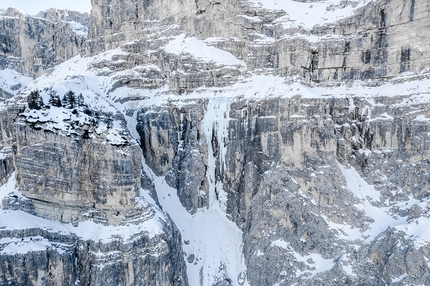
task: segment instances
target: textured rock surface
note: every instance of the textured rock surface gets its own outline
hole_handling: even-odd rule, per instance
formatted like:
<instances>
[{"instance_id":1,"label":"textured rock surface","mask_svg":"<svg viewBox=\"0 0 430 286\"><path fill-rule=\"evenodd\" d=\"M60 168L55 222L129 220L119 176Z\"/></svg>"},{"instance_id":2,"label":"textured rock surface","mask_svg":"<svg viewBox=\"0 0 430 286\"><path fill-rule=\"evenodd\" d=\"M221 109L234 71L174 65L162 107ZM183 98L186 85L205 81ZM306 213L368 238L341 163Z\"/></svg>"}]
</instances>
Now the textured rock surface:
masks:
<instances>
[{"instance_id":1,"label":"textured rock surface","mask_svg":"<svg viewBox=\"0 0 430 286\"><path fill-rule=\"evenodd\" d=\"M18 123L17 130L17 145L15 154L17 170L16 175L17 183L23 195L34 200L36 205L36 215L59 220L65 222L69 222L74 219L82 220L82 214L91 211L96 211L111 224L116 225L125 220L127 213L135 207L134 198L139 195L141 171L140 162L140 149L137 145L120 148L95 139L72 140L68 137L59 136L49 132L35 130L25 124Z\"/></svg>"},{"instance_id":2,"label":"textured rock surface","mask_svg":"<svg viewBox=\"0 0 430 286\"><path fill-rule=\"evenodd\" d=\"M47 221L52 229L46 229L36 224L31 228L20 230L0 230L1 264L0 281L2 285L141 285L186 285L186 278L183 273L184 269L183 260L180 249L180 236L176 228L167 221L161 222L162 233L155 235L149 234L145 231L137 232L128 238L123 234L118 234L107 241L96 241L74 234L75 228L69 227L70 232L55 233L59 230L52 227L53 221ZM151 220L151 210L147 209L147 220ZM15 215L15 221L20 222L21 217ZM91 232L95 229L87 228L85 232ZM98 228L101 232L107 230ZM61 224L56 226L61 228Z\"/></svg>"},{"instance_id":3,"label":"textured rock surface","mask_svg":"<svg viewBox=\"0 0 430 286\"><path fill-rule=\"evenodd\" d=\"M12 9L0 16L4 68L37 75L61 62L66 61L25 88L16 88L17 95L2 104L0 120L2 152L0 202L0 284L49 285L430 285L430 218L430 146L429 1L419 0L340 1L285 1L274 6L274 1L136 1L94 0L89 23L84 15L55 10L39 14L43 19L25 16ZM70 90L83 102L73 106L68 98L52 105L51 96L64 96ZM51 56L22 52L22 47L46 46ZM75 29L71 22L89 26L87 41ZM31 107L28 100L36 89L40 95L41 106ZM44 37L59 29L66 32L63 40ZM84 55L68 60L81 50ZM13 97L13 91L2 97Z\"/></svg>"},{"instance_id":4,"label":"textured rock surface","mask_svg":"<svg viewBox=\"0 0 430 286\"><path fill-rule=\"evenodd\" d=\"M424 0L394 0L374 1L359 7L353 16L345 11L344 19L333 23L329 20L310 27L289 20L288 11L268 9L251 1L234 2L180 1L167 2L161 1L146 3L131 0L123 1L105 1L93 2L92 18L96 20L91 22L89 32L89 52L94 53L117 47L118 45L135 41L131 46L135 52L149 50L152 54L154 46L160 46L164 40L158 36L168 37L177 33L178 26L186 33L204 40L209 44L231 52L239 59L245 61L249 70L264 69L265 73L279 74L284 76L297 75L317 82L380 79L390 78L406 71L418 72L428 67L427 62L429 46L428 36L426 32L429 28L429 18L428 2ZM156 54L152 57L134 57L135 60L164 62L161 67L169 80L171 77L169 68L165 66L168 61ZM365 1L356 1L343 4L328 6L327 10L339 9ZM295 11L292 3L290 17L293 18ZM186 88L196 87L194 76L193 85L186 84ZM313 10L310 4L300 8ZM208 84L202 80L199 86ZM298 20L307 23L304 19Z\"/></svg>"},{"instance_id":5,"label":"textured rock surface","mask_svg":"<svg viewBox=\"0 0 430 286\"><path fill-rule=\"evenodd\" d=\"M32 17L10 7L9 9L0 11L0 25L1 29L0 36L1 45L0 54L0 67L3 69L13 69L22 73L34 76L39 76L44 73L49 69L77 55L85 39L82 35L74 30L71 21L84 25L88 24L88 15L75 12L68 13L68 12L54 9L38 14L38 17Z\"/></svg>"},{"instance_id":6,"label":"textured rock surface","mask_svg":"<svg viewBox=\"0 0 430 286\"><path fill-rule=\"evenodd\" d=\"M201 106L211 104L205 101L188 105L183 102L179 112L176 101L163 107L142 110L138 126L147 163L160 175L166 174L171 185L177 188L183 206L192 212L207 205L208 182L203 170L208 170L206 145L219 146L222 140L228 142L224 162L217 161L216 175L222 187L216 192L227 192L226 213L244 232L244 252L247 263L248 281L251 285L263 285L303 283L307 285L326 283L379 285L396 281L408 284L428 284L430 269L426 262L429 242L422 244L395 227L381 230L379 235L370 234L369 229L377 227L371 213L361 208L360 203L348 188L345 174L339 169L338 162L353 166L377 191L377 198L369 204L389 209L393 216L405 217L411 222L422 214L421 206L428 210L429 172L428 121L415 119L421 115L428 117L428 104L402 106L403 97L374 97L371 102L359 97L349 99L315 99L283 98L249 101L239 100L232 102L226 117L230 119L226 138L199 136L195 134L203 133ZM332 224L360 230L364 238L345 235L345 230L336 229ZM401 257L405 257L405 264L394 263ZM222 152L215 147L215 153ZM389 241L403 242L394 244Z\"/></svg>"}]
</instances>

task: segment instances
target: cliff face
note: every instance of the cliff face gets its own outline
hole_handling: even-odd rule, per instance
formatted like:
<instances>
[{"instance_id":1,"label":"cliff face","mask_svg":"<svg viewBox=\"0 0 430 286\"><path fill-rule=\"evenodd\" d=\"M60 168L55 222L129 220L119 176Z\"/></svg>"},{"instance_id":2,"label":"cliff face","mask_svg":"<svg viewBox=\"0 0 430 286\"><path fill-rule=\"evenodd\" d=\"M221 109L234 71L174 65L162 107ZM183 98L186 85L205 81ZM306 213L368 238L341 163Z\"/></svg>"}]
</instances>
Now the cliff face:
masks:
<instances>
[{"instance_id":1,"label":"cliff face","mask_svg":"<svg viewBox=\"0 0 430 286\"><path fill-rule=\"evenodd\" d=\"M35 76L39 76L55 66L77 55L86 37L88 21L88 14L83 14L76 12L71 12L54 9L39 13L36 17L32 17L12 8L6 10L0 11L0 20L1 34L0 65L2 69L12 69L24 74Z\"/></svg>"},{"instance_id":2,"label":"cliff face","mask_svg":"<svg viewBox=\"0 0 430 286\"><path fill-rule=\"evenodd\" d=\"M15 172L1 191L3 200L2 209L1 251L2 269L0 277L1 284L40 285L147 285L157 281L158 285L185 285L187 280L184 273L180 234L172 222L158 207L146 191L141 191L141 172L140 161L141 153L136 144L124 144L120 147L94 139L71 138L31 126L21 120L15 127L16 140L13 154L7 154L14 159Z\"/></svg>"},{"instance_id":3,"label":"cliff face","mask_svg":"<svg viewBox=\"0 0 430 286\"><path fill-rule=\"evenodd\" d=\"M250 285L292 284L296 283L311 284L329 283L379 285L383 283L394 283L400 276L402 282L408 284L428 283L429 269L426 263L429 243L418 242L417 237L408 235L407 226L417 222L422 229L427 210L428 176L429 137L428 104L413 103L405 105L404 98L395 94L376 96L369 100L357 95L347 98L322 98L276 97L272 99L246 99L216 98L189 104L181 102L181 109L177 110L178 102L170 102L160 107L141 110L138 126L147 163L154 171L166 176L167 182L176 189L182 205L191 212L208 207L212 190L228 216L243 232L244 255ZM213 117L213 129L208 133L204 132L207 126L201 111L202 104L208 113L215 108L219 115ZM394 262L402 257L403 263ZM218 103L223 101L227 103L223 106Z\"/></svg>"},{"instance_id":4,"label":"cliff face","mask_svg":"<svg viewBox=\"0 0 430 286\"><path fill-rule=\"evenodd\" d=\"M11 10L5 11L2 46L7 48L0 84L5 99L0 110L1 150L0 187L0 284L47 285L424 285L430 284L429 177L430 140L429 5L425 0L334 1L219 1L135 1L93 0L91 17L66 11L50 10L32 18ZM49 32L67 29L65 39L51 39L52 57L21 53L23 48L46 43ZM57 66L31 83L20 72L38 75ZM88 25L88 39L83 38L75 28ZM28 35L29 28L36 31L33 38ZM15 54L16 64L12 64L12 46ZM39 60L47 60L37 69Z\"/></svg>"},{"instance_id":5,"label":"cliff face","mask_svg":"<svg viewBox=\"0 0 430 286\"><path fill-rule=\"evenodd\" d=\"M120 147L100 142L96 139L82 138L71 142L70 138L59 136L50 132L37 131L23 123L19 122L17 128L17 138L15 155L17 170L15 176L24 196L33 200L36 215L66 222L74 220L80 220L91 211L91 216L99 215L110 224L117 225L124 222L129 213L136 207L135 197L140 194L141 161L140 163L141 152L137 145Z\"/></svg>"},{"instance_id":6,"label":"cliff face","mask_svg":"<svg viewBox=\"0 0 430 286\"><path fill-rule=\"evenodd\" d=\"M341 82L351 80L386 79L407 71L418 72L427 67L428 49L429 9L427 1L405 0L333 2L321 3L303 3L291 1L276 6L275 1L228 1L214 2L202 1L144 2L131 1L97 1L93 3L92 18L89 35L89 53L95 53L116 47L120 44L136 41L133 45L134 49L149 49L148 42L162 41L159 36L171 36L179 26L181 31L204 40L211 45L228 51L246 63L248 71L262 70L266 73L287 76L299 76L318 82ZM168 75L169 69L163 69Z\"/></svg>"}]
</instances>

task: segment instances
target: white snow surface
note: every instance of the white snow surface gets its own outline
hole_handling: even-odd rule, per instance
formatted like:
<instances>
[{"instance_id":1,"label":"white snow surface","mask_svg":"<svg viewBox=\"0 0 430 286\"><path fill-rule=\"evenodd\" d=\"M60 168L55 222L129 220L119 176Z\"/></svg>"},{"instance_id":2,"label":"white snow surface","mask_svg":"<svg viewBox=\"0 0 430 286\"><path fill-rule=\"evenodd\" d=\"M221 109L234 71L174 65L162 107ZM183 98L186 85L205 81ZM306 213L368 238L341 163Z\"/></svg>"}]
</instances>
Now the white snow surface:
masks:
<instances>
[{"instance_id":1,"label":"white snow surface","mask_svg":"<svg viewBox=\"0 0 430 286\"><path fill-rule=\"evenodd\" d=\"M351 84L332 87L324 87L304 84L295 78L291 78L287 79L282 77L270 75L251 75L230 86L220 88L216 87L210 88L198 88L188 94L178 96L168 92L168 87L163 87L158 90L144 91L132 91L140 94L147 99L143 100L144 106L159 105L175 100L182 101L204 98L217 98L221 97L232 100L239 99L249 99L255 100L271 98L346 98L352 100L351 97L363 98L370 101L375 97L407 96L402 101L392 105L399 107L425 103L430 103L430 79L421 79L418 81L410 77L410 81L400 82L396 78L378 86L370 86L361 81L355 81ZM122 89L123 95L126 90Z\"/></svg>"},{"instance_id":2,"label":"white snow surface","mask_svg":"<svg viewBox=\"0 0 430 286\"><path fill-rule=\"evenodd\" d=\"M164 49L167 53L176 54L174 55L189 54L195 58L200 60L204 62L212 62L219 65L232 66L236 66L247 67L244 61L239 60L231 54L231 53L218 48L206 45L204 42L195 37L187 37L184 33L172 39L165 47Z\"/></svg>"},{"instance_id":3,"label":"white snow surface","mask_svg":"<svg viewBox=\"0 0 430 286\"><path fill-rule=\"evenodd\" d=\"M48 240L40 236L35 237L15 238L0 238L0 249L3 244L4 248L0 250L0 254L5 255L25 254L31 251L31 252L46 251L46 249L54 247L59 253L63 253L64 251L61 247L70 247L70 245L59 243L52 243Z\"/></svg>"},{"instance_id":4,"label":"white snow surface","mask_svg":"<svg viewBox=\"0 0 430 286\"><path fill-rule=\"evenodd\" d=\"M284 249L288 251L288 253L292 254L296 260L303 263L311 269L302 271L298 270L296 272L297 277L306 273L307 278L311 278L318 273L321 273L332 269L335 263L332 259L325 259L319 254L315 253L311 253L308 255L302 255L298 253L291 247L289 243L281 239L272 242L270 246L273 247L279 247Z\"/></svg>"},{"instance_id":5,"label":"white snow surface","mask_svg":"<svg viewBox=\"0 0 430 286\"><path fill-rule=\"evenodd\" d=\"M86 38L88 35L88 27L85 26L80 23L73 21L65 21L65 23L69 24L71 29L79 36L83 38Z\"/></svg>"},{"instance_id":6,"label":"white snow surface","mask_svg":"<svg viewBox=\"0 0 430 286\"><path fill-rule=\"evenodd\" d=\"M426 117L427 116L420 114L422 115L418 115L413 121L424 122L426 122L430 123L430 118Z\"/></svg>"},{"instance_id":7,"label":"white snow surface","mask_svg":"<svg viewBox=\"0 0 430 286\"><path fill-rule=\"evenodd\" d=\"M346 5L344 0L329 0L313 3L308 3L291 0L248 0L253 6L270 10L278 10L285 11L287 15L277 19L277 22L281 23L285 28L300 27L311 30L316 25L322 25L335 22L341 19L351 16L359 9L371 1L372 0L365 0L357 1L354 3L350 3Z\"/></svg>"},{"instance_id":8,"label":"white snow surface","mask_svg":"<svg viewBox=\"0 0 430 286\"><path fill-rule=\"evenodd\" d=\"M0 89L1 89L8 93L12 95L16 95L19 91L33 81L33 78L19 73L14 70L8 69L4 69L6 70L0 70Z\"/></svg>"},{"instance_id":9,"label":"white snow surface","mask_svg":"<svg viewBox=\"0 0 430 286\"><path fill-rule=\"evenodd\" d=\"M76 227L75 227L70 224L65 224L57 221L45 219L32 215L22 211L4 210L0 210L0 227L4 230L15 230L35 228L40 228L55 233L57 232L65 235L70 234L74 234L83 239L98 242L107 243L119 238L124 241L133 240L133 237L138 234L144 232L148 234L150 238L160 235L163 231L158 216L148 220L141 224L131 224L119 226L106 226L89 220L82 222Z\"/></svg>"}]
</instances>

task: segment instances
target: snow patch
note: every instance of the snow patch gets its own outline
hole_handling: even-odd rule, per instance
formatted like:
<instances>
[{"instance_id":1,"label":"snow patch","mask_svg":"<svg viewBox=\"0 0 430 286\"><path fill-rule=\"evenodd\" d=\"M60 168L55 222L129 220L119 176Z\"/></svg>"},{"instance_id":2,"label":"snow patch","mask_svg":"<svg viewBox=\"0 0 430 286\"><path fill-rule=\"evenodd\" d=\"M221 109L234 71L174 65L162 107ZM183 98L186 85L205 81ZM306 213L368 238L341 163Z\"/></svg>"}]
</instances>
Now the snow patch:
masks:
<instances>
[{"instance_id":1,"label":"snow patch","mask_svg":"<svg viewBox=\"0 0 430 286\"><path fill-rule=\"evenodd\" d=\"M88 34L88 27L85 26L80 23L73 21L66 21L65 23L69 24L69 25L73 32L74 32L79 36L83 38L87 38Z\"/></svg>"},{"instance_id":2,"label":"snow patch","mask_svg":"<svg viewBox=\"0 0 430 286\"><path fill-rule=\"evenodd\" d=\"M15 230L35 228L40 228L54 233L69 234L74 234L83 239L98 242L107 243L115 240L119 238L126 241L131 240L138 234L144 232L148 234L150 238L152 238L163 233L162 227L158 217L152 218L140 224L130 224L119 226L110 226L99 224L91 220L80 222L76 228L70 224L65 224L58 221L45 219L32 215L22 211L0 210L0 229L7 230Z\"/></svg>"},{"instance_id":3,"label":"snow patch","mask_svg":"<svg viewBox=\"0 0 430 286\"><path fill-rule=\"evenodd\" d=\"M25 254L31 252L45 251L50 248L55 248L55 250L61 254L65 252L63 249L71 246L66 244L58 243L53 243L46 239L40 236L35 237L15 238L0 238L0 254L5 255Z\"/></svg>"},{"instance_id":4,"label":"snow patch","mask_svg":"<svg viewBox=\"0 0 430 286\"><path fill-rule=\"evenodd\" d=\"M14 172L5 184L3 184L0 188L0 211L2 208L2 202L5 197L9 194L15 191L16 187L16 185L15 172Z\"/></svg>"},{"instance_id":5,"label":"snow patch","mask_svg":"<svg viewBox=\"0 0 430 286\"><path fill-rule=\"evenodd\" d=\"M414 119L413 120L413 121L424 122L430 122L430 118L429 118L424 115L419 115Z\"/></svg>"},{"instance_id":6,"label":"snow patch","mask_svg":"<svg viewBox=\"0 0 430 286\"><path fill-rule=\"evenodd\" d=\"M310 30L316 25L322 25L335 22L341 19L352 16L357 10L371 1L372 0L363 0L352 3L345 4L345 1L341 0L329 0L311 3L301 2L290 0L248 0L255 7L271 10L279 10L284 11L288 14L279 18L274 22L282 24L284 28L302 27Z\"/></svg>"},{"instance_id":7,"label":"snow patch","mask_svg":"<svg viewBox=\"0 0 430 286\"><path fill-rule=\"evenodd\" d=\"M13 96L15 95L22 89L26 86L33 81L33 78L22 74L10 69L6 69L4 70L0 70L0 89Z\"/></svg>"},{"instance_id":8,"label":"snow patch","mask_svg":"<svg viewBox=\"0 0 430 286\"><path fill-rule=\"evenodd\" d=\"M401 218L397 219L388 214L390 208L384 207L377 207L370 203L370 201L374 202L380 202L379 193L360 176L356 170L352 167L347 168L339 163L337 163L346 181L346 188L353 193L356 197L360 199L360 203L355 205L357 208L365 212L366 216L370 217L374 221L369 224L368 229L361 233L354 231L354 228L349 234L348 240L354 240L363 238L368 242L373 240L378 235L389 227L406 223L406 218ZM361 235L361 237L357 237L357 235Z\"/></svg>"},{"instance_id":9,"label":"snow patch","mask_svg":"<svg viewBox=\"0 0 430 286\"><path fill-rule=\"evenodd\" d=\"M270 245L271 247L275 247L275 246L285 249L289 249L290 247L289 243L286 242L281 239L277 239L279 240L273 241Z\"/></svg>"},{"instance_id":10,"label":"snow patch","mask_svg":"<svg viewBox=\"0 0 430 286\"><path fill-rule=\"evenodd\" d=\"M16 230L40 228L50 232L68 235L73 234L83 239L98 242L106 243L117 239L128 240L132 240L138 234L144 232L148 234L149 238L153 238L163 233L163 228L161 223L165 218L164 214L159 209L154 209L155 215L142 223L136 224L130 223L126 225L114 226L99 224L93 221L89 220L81 222L76 227L71 225L52 220L41 218L22 211L6 210L0 210L0 230ZM0 207L2 199L11 193L21 196L21 194L16 188L16 182L15 177L13 174L6 183L0 187ZM47 242L42 240L37 245L45 247Z\"/></svg>"},{"instance_id":11,"label":"snow patch","mask_svg":"<svg viewBox=\"0 0 430 286\"><path fill-rule=\"evenodd\" d=\"M198 59L204 62L208 63L212 62L219 65L233 66L237 66L246 67L245 62L239 60L230 53L226 51L210 46L208 46L202 41L195 37L188 37L186 38L185 34L181 34L173 39L165 46L164 50L168 53L178 55L185 54L189 54Z\"/></svg>"},{"instance_id":12,"label":"snow patch","mask_svg":"<svg viewBox=\"0 0 430 286\"><path fill-rule=\"evenodd\" d=\"M284 249L288 251L288 253L292 254L296 260L303 263L308 266L311 270L305 270L303 271L297 270L296 274L299 276L304 274L309 275L310 273L310 278L319 273L327 271L333 268L335 264L334 260L328 259L324 259L320 254L314 253L309 254L304 256L298 253L291 247L289 243L282 240L283 239L279 239L274 241L269 245L272 247L279 247Z\"/></svg>"},{"instance_id":13,"label":"snow patch","mask_svg":"<svg viewBox=\"0 0 430 286\"><path fill-rule=\"evenodd\" d=\"M346 184L347 189L351 191L355 196L361 199L361 201L365 201L366 199L370 199L376 202L380 201L380 196L379 192L374 189L374 186L368 184L358 173L351 165L348 169L339 163L337 164L343 175L346 181L347 185Z\"/></svg>"},{"instance_id":14,"label":"snow patch","mask_svg":"<svg viewBox=\"0 0 430 286\"><path fill-rule=\"evenodd\" d=\"M379 117L373 118L368 120L368 122L370 122L382 120L390 120L388 121L394 120L394 117L393 117L386 112L382 114L381 113Z\"/></svg>"}]
</instances>

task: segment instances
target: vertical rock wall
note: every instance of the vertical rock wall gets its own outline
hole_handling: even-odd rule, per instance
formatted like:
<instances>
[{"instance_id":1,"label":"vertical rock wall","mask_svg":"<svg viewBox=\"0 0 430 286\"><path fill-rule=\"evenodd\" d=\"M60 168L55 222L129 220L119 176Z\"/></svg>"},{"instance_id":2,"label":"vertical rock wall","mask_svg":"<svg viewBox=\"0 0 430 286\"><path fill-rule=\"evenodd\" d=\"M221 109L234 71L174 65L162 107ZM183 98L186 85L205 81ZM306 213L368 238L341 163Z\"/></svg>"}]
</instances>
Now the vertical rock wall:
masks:
<instances>
[{"instance_id":1,"label":"vertical rock wall","mask_svg":"<svg viewBox=\"0 0 430 286\"><path fill-rule=\"evenodd\" d=\"M0 15L0 67L3 69L13 69L22 73L34 76L40 76L49 69L79 54L79 51L85 40L84 38L74 32L69 24L61 21L55 22L37 17L32 17L12 8L10 8ZM52 13L47 12L47 17L53 20ZM85 18L85 14L80 17ZM71 18L76 20L76 17Z\"/></svg>"},{"instance_id":2,"label":"vertical rock wall","mask_svg":"<svg viewBox=\"0 0 430 286\"><path fill-rule=\"evenodd\" d=\"M183 206L191 213L208 207L211 164L215 164L216 196L221 201L226 194L226 214L243 231L244 251L250 285L331 283L335 281L347 285L363 282L370 285L379 285L411 272L416 273L403 282L408 283L426 283L430 271L429 267L407 266L420 264L427 257L428 245L417 249L414 258L408 256L406 264L394 266L389 262L411 250L403 246L414 241L403 236L402 232L382 229L380 234L367 243L360 242L353 252L354 244L343 238L331 223L347 226L365 231L374 221L369 215L354 204L360 203L348 188L340 163L354 166L362 176L380 192L381 201L401 216L406 215L394 205L410 196L420 201L428 192L428 165L426 159L429 155L428 121L414 119L427 109L426 105L412 105L406 108L398 107L403 97L381 97L369 102L358 97L349 99L321 99L281 98L262 100L233 100L227 110L221 109L228 123L226 137L220 137L218 117L213 117L214 131L210 137L205 132L201 105L205 107L205 113L209 112L210 100L187 104L182 103L179 110L174 103L142 110L139 116L138 130L147 164L159 175L165 175L168 183L175 188ZM392 247L389 256L380 260L374 256L387 250L392 239L400 239L405 242ZM328 271L318 275L305 274L321 271L317 261L324 261ZM350 264L355 274L351 276L343 268ZM209 151L214 153L215 162L208 162ZM402 191L394 195L392 187ZM410 211L421 206L410 206ZM219 156L225 151L224 160ZM343 255L350 257L336 260ZM308 258L311 264L303 264Z\"/></svg>"}]
</instances>

